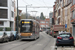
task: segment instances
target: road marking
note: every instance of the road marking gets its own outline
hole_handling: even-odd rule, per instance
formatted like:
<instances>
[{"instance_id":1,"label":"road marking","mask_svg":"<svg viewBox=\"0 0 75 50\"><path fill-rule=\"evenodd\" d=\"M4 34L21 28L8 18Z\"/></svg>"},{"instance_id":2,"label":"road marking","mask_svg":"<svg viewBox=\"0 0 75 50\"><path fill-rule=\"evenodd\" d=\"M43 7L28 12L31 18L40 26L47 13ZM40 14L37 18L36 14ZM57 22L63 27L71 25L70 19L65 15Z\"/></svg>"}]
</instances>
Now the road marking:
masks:
<instances>
[{"instance_id":1,"label":"road marking","mask_svg":"<svg viewBox=\"0 0 75 50\"><path fill-rule=\"evenodd\" d=\"M44 44L37 44L35 45L41 46Z\"/></svg>"},{"instance_id":2,"label":"road marking","mask_svg":"<svg viewBox=\"0 0 75 50\"><path fill-rule=\"evenodd\" d=\"M50 49L50 50L54 50L55 48L55 46L51 46Z\"/></svg>"},{"instance_id":3,"label":"road marking","mask_svg":"<svg viewBox=\"0 0 75 50\"><path fill-rule=\"evenodd\" d=\"M10 44L13 45L20 45L18 44Z\"/></svg>"}]
</instances>

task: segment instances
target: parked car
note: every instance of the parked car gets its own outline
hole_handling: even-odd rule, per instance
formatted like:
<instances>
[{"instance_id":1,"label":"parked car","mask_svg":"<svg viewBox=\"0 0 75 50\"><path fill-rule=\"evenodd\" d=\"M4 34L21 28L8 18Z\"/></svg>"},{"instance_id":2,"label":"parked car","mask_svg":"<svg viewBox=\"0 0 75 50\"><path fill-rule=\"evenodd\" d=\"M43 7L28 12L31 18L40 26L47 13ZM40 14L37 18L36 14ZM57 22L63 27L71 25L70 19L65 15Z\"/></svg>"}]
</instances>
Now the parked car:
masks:
<instances>
[{"instance_id":1,"label":"parked car","mask_svg":"<svg viewBox=\"0 0 75 50\"><path fill-rule=\"evenodd\" d=\"M67 45L65 44L69 45L67 44L71 45L74 45L74 40L72 35L70 34L72 33L64 32L62 33L57 36L56 43L57 46L61 44L62 45Z\"/></svg>"},{"instance_id":2,"label":"parked car","mask_svg":"<svg viewBox=\"0 0 75 50\"><path fill-rule=\"evenodd\" d=\"M0 42L4 42L7 41L8 43L9 40L8 35L4 32L0 32Z\"/></svg>"},{"instance_id":3,"label":"parked car","mask_svg":"<svg viewBox=\"0 0 75 50\"><path fill-rule=\"evenodd\" d=\"M6 31L7 34L9 38L9 41L13 41L14 40L14 36L12 32L10 31Z\"/></svg>"},{"instance_id":4,"label":"parked car","mask_svg":"<svg viewBox=\"0 0 75 50\"><path fill-rule=\"evenodd\" d=\"M46 33L49 34L49 29L48 30L47 28Z\"/></svg>"},{"instance_id":5,"label":"parked car","mask_svg":"<svg viewBox=\"0 0 75 50\"><path fill-rule=\"evenodd\" d=\"M39 31L42 32L42 30Z\"/></svg>"},{"instance_id":6,"label":"parked car","mask_svg":"<svg viewBox=\"0 0 75 50\"><path fill-rule=\"evenodd\" d=\"M51 37L52 35L52 30L50 33Z\"/></svg>"},{"instance_id":7,"label":"parked car","mask_svg":"<svg viewBox=\"0 0 75 50\"><path fill-rule=\"evenodd\" d=\"M19 39L20 35L16 33L18 32L16 31L10 31L12 32L14 36L14 40Z\"/></svg>"}]
</instances>

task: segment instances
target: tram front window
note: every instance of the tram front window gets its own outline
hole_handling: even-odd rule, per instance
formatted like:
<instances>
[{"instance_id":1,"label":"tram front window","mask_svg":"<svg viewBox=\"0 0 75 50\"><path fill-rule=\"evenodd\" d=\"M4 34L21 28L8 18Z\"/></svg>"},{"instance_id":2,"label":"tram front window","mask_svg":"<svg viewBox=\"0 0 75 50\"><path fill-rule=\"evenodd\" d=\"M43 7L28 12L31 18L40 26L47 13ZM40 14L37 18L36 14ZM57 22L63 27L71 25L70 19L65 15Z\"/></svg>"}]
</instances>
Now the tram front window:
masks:
<instances>
[{"instance_id":1,"label":"tram front window","mask_svg":"<svg viewBox=\"0 0 75 50\"><path fill-rule=\"evenodd\" d=\"M21 30L21 32L24 32L22 33L27 32L32 32L32 28L31 25L22 25Z\"/></svg>"}]
</instances>

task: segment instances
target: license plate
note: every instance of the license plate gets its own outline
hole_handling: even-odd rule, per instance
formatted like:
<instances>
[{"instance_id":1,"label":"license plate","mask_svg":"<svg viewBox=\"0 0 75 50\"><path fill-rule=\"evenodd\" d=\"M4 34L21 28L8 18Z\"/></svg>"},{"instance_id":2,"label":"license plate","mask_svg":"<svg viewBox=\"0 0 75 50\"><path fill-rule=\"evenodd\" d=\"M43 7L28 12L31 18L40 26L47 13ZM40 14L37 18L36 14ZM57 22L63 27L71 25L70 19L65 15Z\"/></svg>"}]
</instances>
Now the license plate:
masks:
<instances>
[{"instance_id":1,"label":"license plate","mask_svg":"<svg viewBox=\"0 0 75 50\"><path fill-rule=\"evenodd\" d=\"M63 38L63 40L70 40L67 38Z\"/></svg>"}]
</instances>

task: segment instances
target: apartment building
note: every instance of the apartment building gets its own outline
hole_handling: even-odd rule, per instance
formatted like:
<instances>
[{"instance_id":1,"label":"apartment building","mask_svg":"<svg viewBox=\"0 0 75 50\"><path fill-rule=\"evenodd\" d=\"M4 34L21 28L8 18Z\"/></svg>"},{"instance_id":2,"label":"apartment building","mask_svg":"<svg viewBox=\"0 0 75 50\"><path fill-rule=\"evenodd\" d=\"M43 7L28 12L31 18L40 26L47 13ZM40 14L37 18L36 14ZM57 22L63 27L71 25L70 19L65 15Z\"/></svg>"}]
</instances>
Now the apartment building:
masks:
<instances>
[{"instance_id":1,"label":"apartment building","mask_svg":"<svg viewBox=\"0 0 75 50\"><path fill-rule=\"evenodd\" d=\"M55 20L56 18L55 25L67 25L66 29L64 29L68 32L72 32L71 17L71 10L70 12L72 4L72 0L56 0L55 3L55 12L54 10L55 14L54 12L55 16Z\"/></svg>"},{"instance_id":2,"label":"apartment building","mask_svg":"<svg viewBox=\"0 0 75 50\"><path fill-rule=\"evenodd\" d=\"M6 27L10 27L12 31L13 29L14 31L14 0L0 0L0 27L4 27L2 28Z\"/></svg>"},{"instance_id":3,"label":"apartment building","mask_svg":"<svg viewBox=\"0 0 75 50\"><path fill-rule=\"evenodd\" d=\"M61 14L62 10L62 6L61 8L62 0L56 0L55 3L56 4L52 7L54 7L53 12L54 10L53 15L53 17L55 21L55 25L58 25L62 23L59 21L63 19L61 19L62 15L62 12Z\"/></svg>"},{"instance_id":4,"label":"apartment building","mask_svg":"<svg viewBox=\"0 0 75 50\"><path fill-rule=\"evenodd\" d=\"M75 0L72 0L71 13L72 11L71 15L72 14L71 20L72 26L72 31L73 29L72 33L75 34Z\"/></svg>"},{"instance_id":5,"label":"apartment building","mask_svg":"<svg viewBox=\"0 0 75 50\"><path fill-rule=\"evenodd\" d=\"M71 10L70 12L72 4L72 0L63 0L63 4L62 2L63 6L62 4L63 13L62 13L64 17L64 21L63 24L66 25L67 25L66 31L68 32L72 32L71 27L72 29L71 20Z\"/></svg>"}]
</instances>

